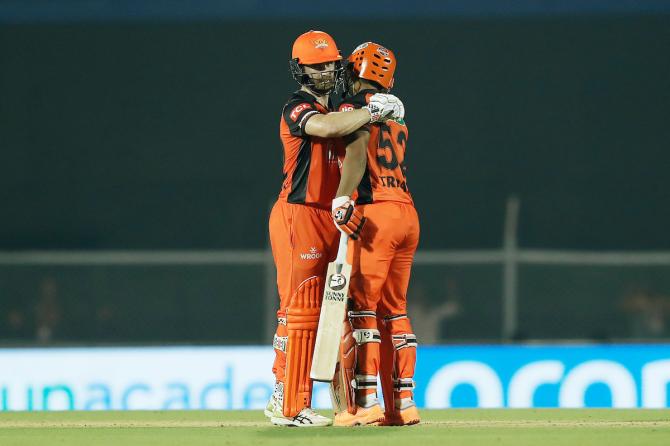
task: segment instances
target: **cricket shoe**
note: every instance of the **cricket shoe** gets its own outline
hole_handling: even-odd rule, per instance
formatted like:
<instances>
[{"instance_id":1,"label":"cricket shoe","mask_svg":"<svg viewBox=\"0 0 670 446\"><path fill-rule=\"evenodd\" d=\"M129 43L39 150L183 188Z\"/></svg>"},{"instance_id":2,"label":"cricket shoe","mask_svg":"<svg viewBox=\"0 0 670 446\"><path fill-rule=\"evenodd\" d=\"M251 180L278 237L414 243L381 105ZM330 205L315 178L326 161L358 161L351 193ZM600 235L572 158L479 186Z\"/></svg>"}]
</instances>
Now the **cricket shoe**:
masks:
<instances>
[{"instance_id":1,"label":"cricket shoe","mask_svg":"<svg viewBox=\"0 0 670 446\"><path fill-rule=\"evenodd\" d=\"M379 403L366 407L357 407L356 413L352 414L345 410L337 414L334 419L334 426L353 426L376 425L382 424L385 419L384 413Z\"/></svg>"},{"instance_id":2,"label":"cricket shoe","mask_svg":"<svg viewBox=\"0 0 670 446\"><path fill-rule=\"evenodd\" d=\"M310 408L306 407L301 410L295 417L285 417L281 412L281 410L274 412L270 419L273 424L281 426L310 427L318 427L329 426L332 424L332 420L317 413Z\"/></svg>"},{"instance_id":3,"label":"cricket shoe","mask_svg":"<svg viewBox=\"0 0 670 446\"><path fill-rule=\"evenodd\" d=\"M271 418L277 414L282 414L282 408L274 393L268 402L264 411L264 415L269 418Z\"/></svg>"},{"instance_id":4,"label":"cricket shoe","mask_svg":"<svg viewBox=\"0 0 670 446\"><path fill-rule=\"evenodd\" d=\"M396 408L391 413L387 415L383 423L386 426L404 426L418 424L420 421L419 413L415 403L411 398L402 398L404 399L395 401Z\"/></svg>"}]
</instances>

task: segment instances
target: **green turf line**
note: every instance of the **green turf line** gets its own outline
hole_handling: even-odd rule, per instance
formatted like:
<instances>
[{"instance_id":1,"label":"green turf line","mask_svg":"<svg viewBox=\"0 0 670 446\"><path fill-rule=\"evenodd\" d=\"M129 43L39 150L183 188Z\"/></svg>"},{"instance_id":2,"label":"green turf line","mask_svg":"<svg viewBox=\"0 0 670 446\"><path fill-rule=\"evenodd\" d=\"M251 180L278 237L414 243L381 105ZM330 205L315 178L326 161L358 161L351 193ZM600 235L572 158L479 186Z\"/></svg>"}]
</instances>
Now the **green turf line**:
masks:
<instances>
[{"instance_id":1,"label":"green turf line","mask_svg":"<svg viewBox=\"0 0 670 446\"><path fill-rule=\"evenodd\" d=\"M469 409L465 410L425 410L421 412L424 423L411 427L319 428L285 428L270 426L260 411L162 411L104 412L0 412L0 445L15 446L90 445L111 446L158 445L162 446L249 445L256 446L297 445L321 446L346 444L369 446L400 444L410 446L454 445L565 446L591 446L670 445L670 410L489 410Z\"/></svg>"}]
</instances>

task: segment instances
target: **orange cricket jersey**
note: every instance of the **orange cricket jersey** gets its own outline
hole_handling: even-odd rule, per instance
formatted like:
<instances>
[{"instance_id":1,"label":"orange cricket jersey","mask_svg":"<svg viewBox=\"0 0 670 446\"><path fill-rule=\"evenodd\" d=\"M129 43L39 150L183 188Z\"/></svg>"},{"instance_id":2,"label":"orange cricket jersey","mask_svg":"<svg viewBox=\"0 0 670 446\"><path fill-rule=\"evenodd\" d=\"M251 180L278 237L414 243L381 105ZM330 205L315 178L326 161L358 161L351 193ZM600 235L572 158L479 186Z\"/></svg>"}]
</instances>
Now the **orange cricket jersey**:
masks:
<instances>
[{"instance_id":1,"label":"orange cricket jersey","mask_svg":"<svg viewBox=\"0 0 670 446\"><path fill-rule=\"evenodd\" d=\"M357 204L368 204L383 201L394 201L413 205L413 200L408 188L406 176L405 154L408 137L408 129L403 120L389 120L383 123L375 123L368 126L370 133L370 138L367 151L367 168L353 198ZM376 92L370 90L364 90L353 96L345 98L338 107L338 111L344 111L351 110L365 106L370 96Z\"/></svg>"},{"instance_id":2,"label":"orange cricket jersey","mask_svg":"<svg viewBox=\"0 0 670 446\"><path fill-rule=\"evenodd\" d=\"M340 177L338 162L338 149L342 150L341 145L336 143L335 139L322 138L308 135L304 131L305 124L310 117L319 113L325 114L329 111L316 101L315 97L304 91L296 91L284 106L280 123L280 138L283 146L284 160L283 170L284 178L278 199L291 203L302 204L330 210L332 201L338 188Z\"/></svg>"}]
</instances>

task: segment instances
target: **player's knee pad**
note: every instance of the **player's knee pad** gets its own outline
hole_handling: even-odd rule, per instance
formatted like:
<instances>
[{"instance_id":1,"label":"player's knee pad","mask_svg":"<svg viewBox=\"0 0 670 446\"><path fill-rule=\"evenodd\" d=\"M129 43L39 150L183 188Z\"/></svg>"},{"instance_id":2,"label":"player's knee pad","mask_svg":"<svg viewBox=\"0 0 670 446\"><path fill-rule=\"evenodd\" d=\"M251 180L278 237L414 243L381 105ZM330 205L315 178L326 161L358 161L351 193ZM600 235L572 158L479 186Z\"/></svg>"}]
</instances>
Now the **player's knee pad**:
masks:
<instances>
[{"instance_id":1,"label":"player's knee pad","mask_svg":"<svg viewBox=\"0 0 670 446\"><path fill-rule=\"evenodd\" d=\"M284 398L283 411L285 416L295 416L302 408L311 406L312 382L309 377L320 310L320 300L323 290L322 279L314 275L302 282L291 298L286 313L286 323L287 337L285 349L286 353L286 367L284 383Z\"/></svg>"}]
</instances>

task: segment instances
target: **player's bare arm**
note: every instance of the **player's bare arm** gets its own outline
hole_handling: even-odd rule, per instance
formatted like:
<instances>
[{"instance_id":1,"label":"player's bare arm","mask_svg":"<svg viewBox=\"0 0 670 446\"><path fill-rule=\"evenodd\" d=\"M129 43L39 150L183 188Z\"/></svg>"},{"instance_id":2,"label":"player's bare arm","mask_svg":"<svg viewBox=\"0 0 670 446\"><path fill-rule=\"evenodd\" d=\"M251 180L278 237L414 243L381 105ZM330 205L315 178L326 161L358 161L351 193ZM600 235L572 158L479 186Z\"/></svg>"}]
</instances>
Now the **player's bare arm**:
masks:
<instances>
[{"instance_id":1,"label":"player's bare arm","mask_svg":"<svg viewBox=\"0 0 670 446\"><path fill-rule=\"evenodd\" d=\"M308 119L305 125L305 131L308 135L329 138L345 136L352 133L364 125L370 122L371 118L370 112L366 109L359 109L347 112L334 112L326 114L316 114Z\"/></svg>"},{"instance_id":2,"label":"player's bare arm","mask_svg":"<svg viewBox=\"0 0 670 446\"><path fill-rule=\"evenodd\" d=\"M341 173L341 177L336 196L332 203L332 212L334 221L339 230L356 241L365 223L365 219L360 212L354 208L354 202L350 198L360 182L364 174L367 163L367 147L369 142L370 136L368 129L361 129L347 137L347 145Z\"/></svg>"},{"instance_id":3,"label":"player's bare arm","mask_svg":"<svg viewBox=\"0 0 670 446\"><path fill-rule=\"evenodd\" d=\"M351 196L363 177L367 163L367 148L370 138L370 134L367 128L358 130L347 138L347 143L346 152L342 168L340 181L336 195L332 203L332 213L334 221L339 230L349 237L355 240L358 239L360 233L365 223L366 219L359 211L355 209L353 200L351 200Z\"/></svg>"},{"instance_id":4,"label":"player's bare arm","mask_svg":"<svg viewBox=\"0 0 670 446\"><path fill-rule=\"evenodd\" d=\"M346 154L343 162L340 183L335 197L347 196L351 196L359 184L364 174L367 163L367 148L370 137L370 132L366 130L360 129L347 138Z\"/></svg>"},{"instance_id":5,"label":"player's bare arm","mask_svg":"<svg viewBox=\"0 0 670 446\"><path fill-rule=\"evenodd\" d=\"M404 118L404 106L401 100L393 95L385 93L377 93L372 96L366 106L356 110L341 112L335 112L311 116L305 125L305 131L308 135L323 137L341 137L352 133L366 124L383 121L389 118L400 119Z\"/></svg>"}]
</instances>

